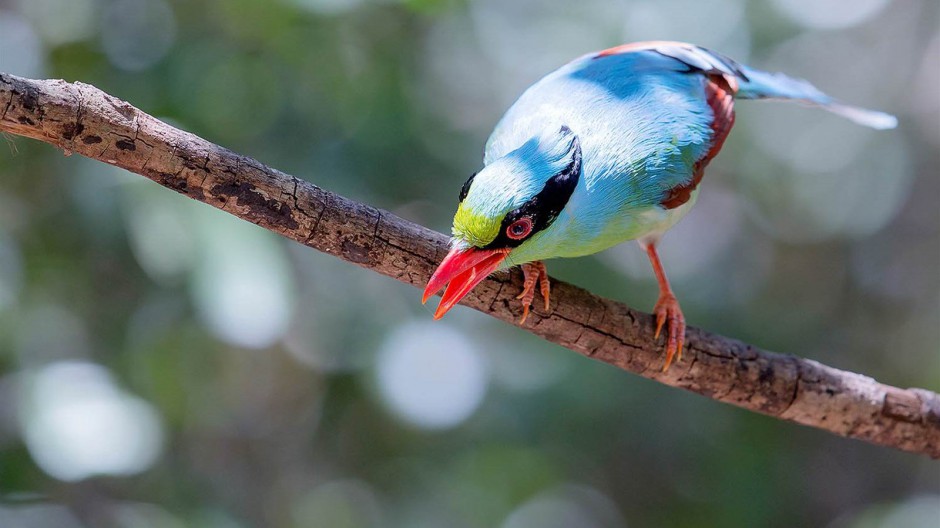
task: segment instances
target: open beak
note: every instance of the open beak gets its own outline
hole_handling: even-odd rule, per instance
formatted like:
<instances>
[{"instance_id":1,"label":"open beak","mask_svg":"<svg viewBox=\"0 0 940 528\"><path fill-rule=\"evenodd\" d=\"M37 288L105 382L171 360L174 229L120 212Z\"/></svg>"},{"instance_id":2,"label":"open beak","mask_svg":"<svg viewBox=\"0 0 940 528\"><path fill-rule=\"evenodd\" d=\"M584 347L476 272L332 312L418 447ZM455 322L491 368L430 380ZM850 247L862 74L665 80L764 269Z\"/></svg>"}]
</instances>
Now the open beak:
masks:
<instances>
[{"instance_id":1,"label":"open beak","mask_svg":"<svg viewBox=\"0 0 940 528\"><path fill-rule=\"evenodd\" d=\"M434 319L439 319L491 273L496 270L509 253L509 249L484 250L472 248L454 248L446 256L432 276L424 292L422 300L423 304L447 284L441 301L434 315Z\"/></svg>"}]
</instances>

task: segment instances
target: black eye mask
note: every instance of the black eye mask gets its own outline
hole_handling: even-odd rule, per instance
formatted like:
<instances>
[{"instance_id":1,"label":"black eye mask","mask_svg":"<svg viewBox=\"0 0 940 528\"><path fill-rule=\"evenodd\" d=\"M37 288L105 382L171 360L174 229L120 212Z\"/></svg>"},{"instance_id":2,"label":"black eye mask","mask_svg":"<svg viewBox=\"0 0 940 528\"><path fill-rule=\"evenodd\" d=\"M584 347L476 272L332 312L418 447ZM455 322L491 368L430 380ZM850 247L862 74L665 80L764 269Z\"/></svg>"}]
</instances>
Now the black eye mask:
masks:
<instances>
[{"instance_id":1,"label":"black eye mask","mask_svg":"<svg viewBox=\"0 0 940 528\"><path fill-rule=\"evenodd\" d=\"M524 204L506 215L502 222L499 235L483 249L515 248L535 234L545 229L551 225L565 206L576 188L581 173L582 155L578 137L573 135L569 127L562 127L561 134L572 134L571 151L571 162L562 170L548 180L540 192ZM510 238L507 234L507 228L522 217L528 217L533 223L533 227L529 235L519 239ZM464 187L468 189L473 176Z\"/></svg>"}]
</instances>

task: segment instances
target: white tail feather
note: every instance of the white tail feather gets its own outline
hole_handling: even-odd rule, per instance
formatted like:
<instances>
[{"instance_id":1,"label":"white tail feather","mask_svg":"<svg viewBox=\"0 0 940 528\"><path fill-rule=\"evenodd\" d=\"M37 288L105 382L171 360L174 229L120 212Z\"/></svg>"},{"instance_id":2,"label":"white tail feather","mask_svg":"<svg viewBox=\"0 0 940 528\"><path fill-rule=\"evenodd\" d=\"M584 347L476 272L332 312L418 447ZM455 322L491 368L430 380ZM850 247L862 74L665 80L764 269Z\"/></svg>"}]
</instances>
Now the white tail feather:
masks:
<instances>
[{"instance_id":1,"label":"white tail feather","mask_svg":"<svg viewBox=\"0 0 940 528\"><path fill-rule=\"evenodd\" d=\"M841 116L861 125L870 127L878 130L893 129L898 125L898 121L895 116L883 112L865 109L837 102L832 102L827 104L819 105L823 108L837 115Z\"/></svg>"}]
</instances>

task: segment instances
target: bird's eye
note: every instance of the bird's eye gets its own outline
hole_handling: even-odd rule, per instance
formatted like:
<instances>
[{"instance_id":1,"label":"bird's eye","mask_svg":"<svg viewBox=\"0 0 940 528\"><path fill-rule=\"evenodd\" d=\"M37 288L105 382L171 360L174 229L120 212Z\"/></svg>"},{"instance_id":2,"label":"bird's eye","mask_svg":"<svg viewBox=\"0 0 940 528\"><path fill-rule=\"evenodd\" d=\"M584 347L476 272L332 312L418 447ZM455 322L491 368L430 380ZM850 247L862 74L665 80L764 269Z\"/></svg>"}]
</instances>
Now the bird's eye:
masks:
<instances>
[{"instance_id":1,"label":"bird's eye","mask_svg":"<svg viewBox=\"0 0 940 528\"><path fill-rule=\"evenodd\" d=\"M461 189L459 194L458 201L461 202L465 199L468 193L473 180L477 173L473 173L464 184Z\"/></svg>"},{"instance_id":2,"label":"bird's eye","mask_svg":"<svg viewBox=\"0 0 940 528\"><path fill-rule=\"evenodd\" d=\"M506 232L507 237L514 240L519 240L524 238L530 234L533 228L532 220L528 217L524 217L515 221L507 227Z\"/></svg>"}]
</instances>

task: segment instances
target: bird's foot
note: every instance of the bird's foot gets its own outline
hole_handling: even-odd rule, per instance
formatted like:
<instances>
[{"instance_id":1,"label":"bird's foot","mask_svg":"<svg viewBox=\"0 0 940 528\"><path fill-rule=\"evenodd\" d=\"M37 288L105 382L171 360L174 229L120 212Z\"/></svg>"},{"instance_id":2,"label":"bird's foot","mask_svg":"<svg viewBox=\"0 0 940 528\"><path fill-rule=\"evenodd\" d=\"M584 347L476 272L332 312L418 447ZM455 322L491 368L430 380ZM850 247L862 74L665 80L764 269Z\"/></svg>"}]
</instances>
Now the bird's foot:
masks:
<instances>
[{"instance_id":1,"label":"bird's foot","mask_svg":"<svg viewBox=\"0 0 940 528\"><path fill-rule=\"evenodd\" d=\"M524 280L523 291L515 298L521 300L523 311L523 315L519 322L520 325L524 324L529 314L530 308L535 296L535 291L536 283L539 284L541 293L543 297L545 310L548 311L550 307L550 284L548 275L544 263L540 261L526 263L521 265L524 276Z\"/></svg>"},{"instance_id":2,"label":"bird's foot","mask_svg":"<svg viewBox=\"0 0 940 528\"><path fill-rule=\"evenodd\" d=\"M685 319L678 302L675 296L670 293L661 295L654 308L657 324L654 338L658 339L662 329L666 326L666 358L662 371L667 371L674 358L676 362L681 360L686 328Z\"/></svg>"}]
</instances>

